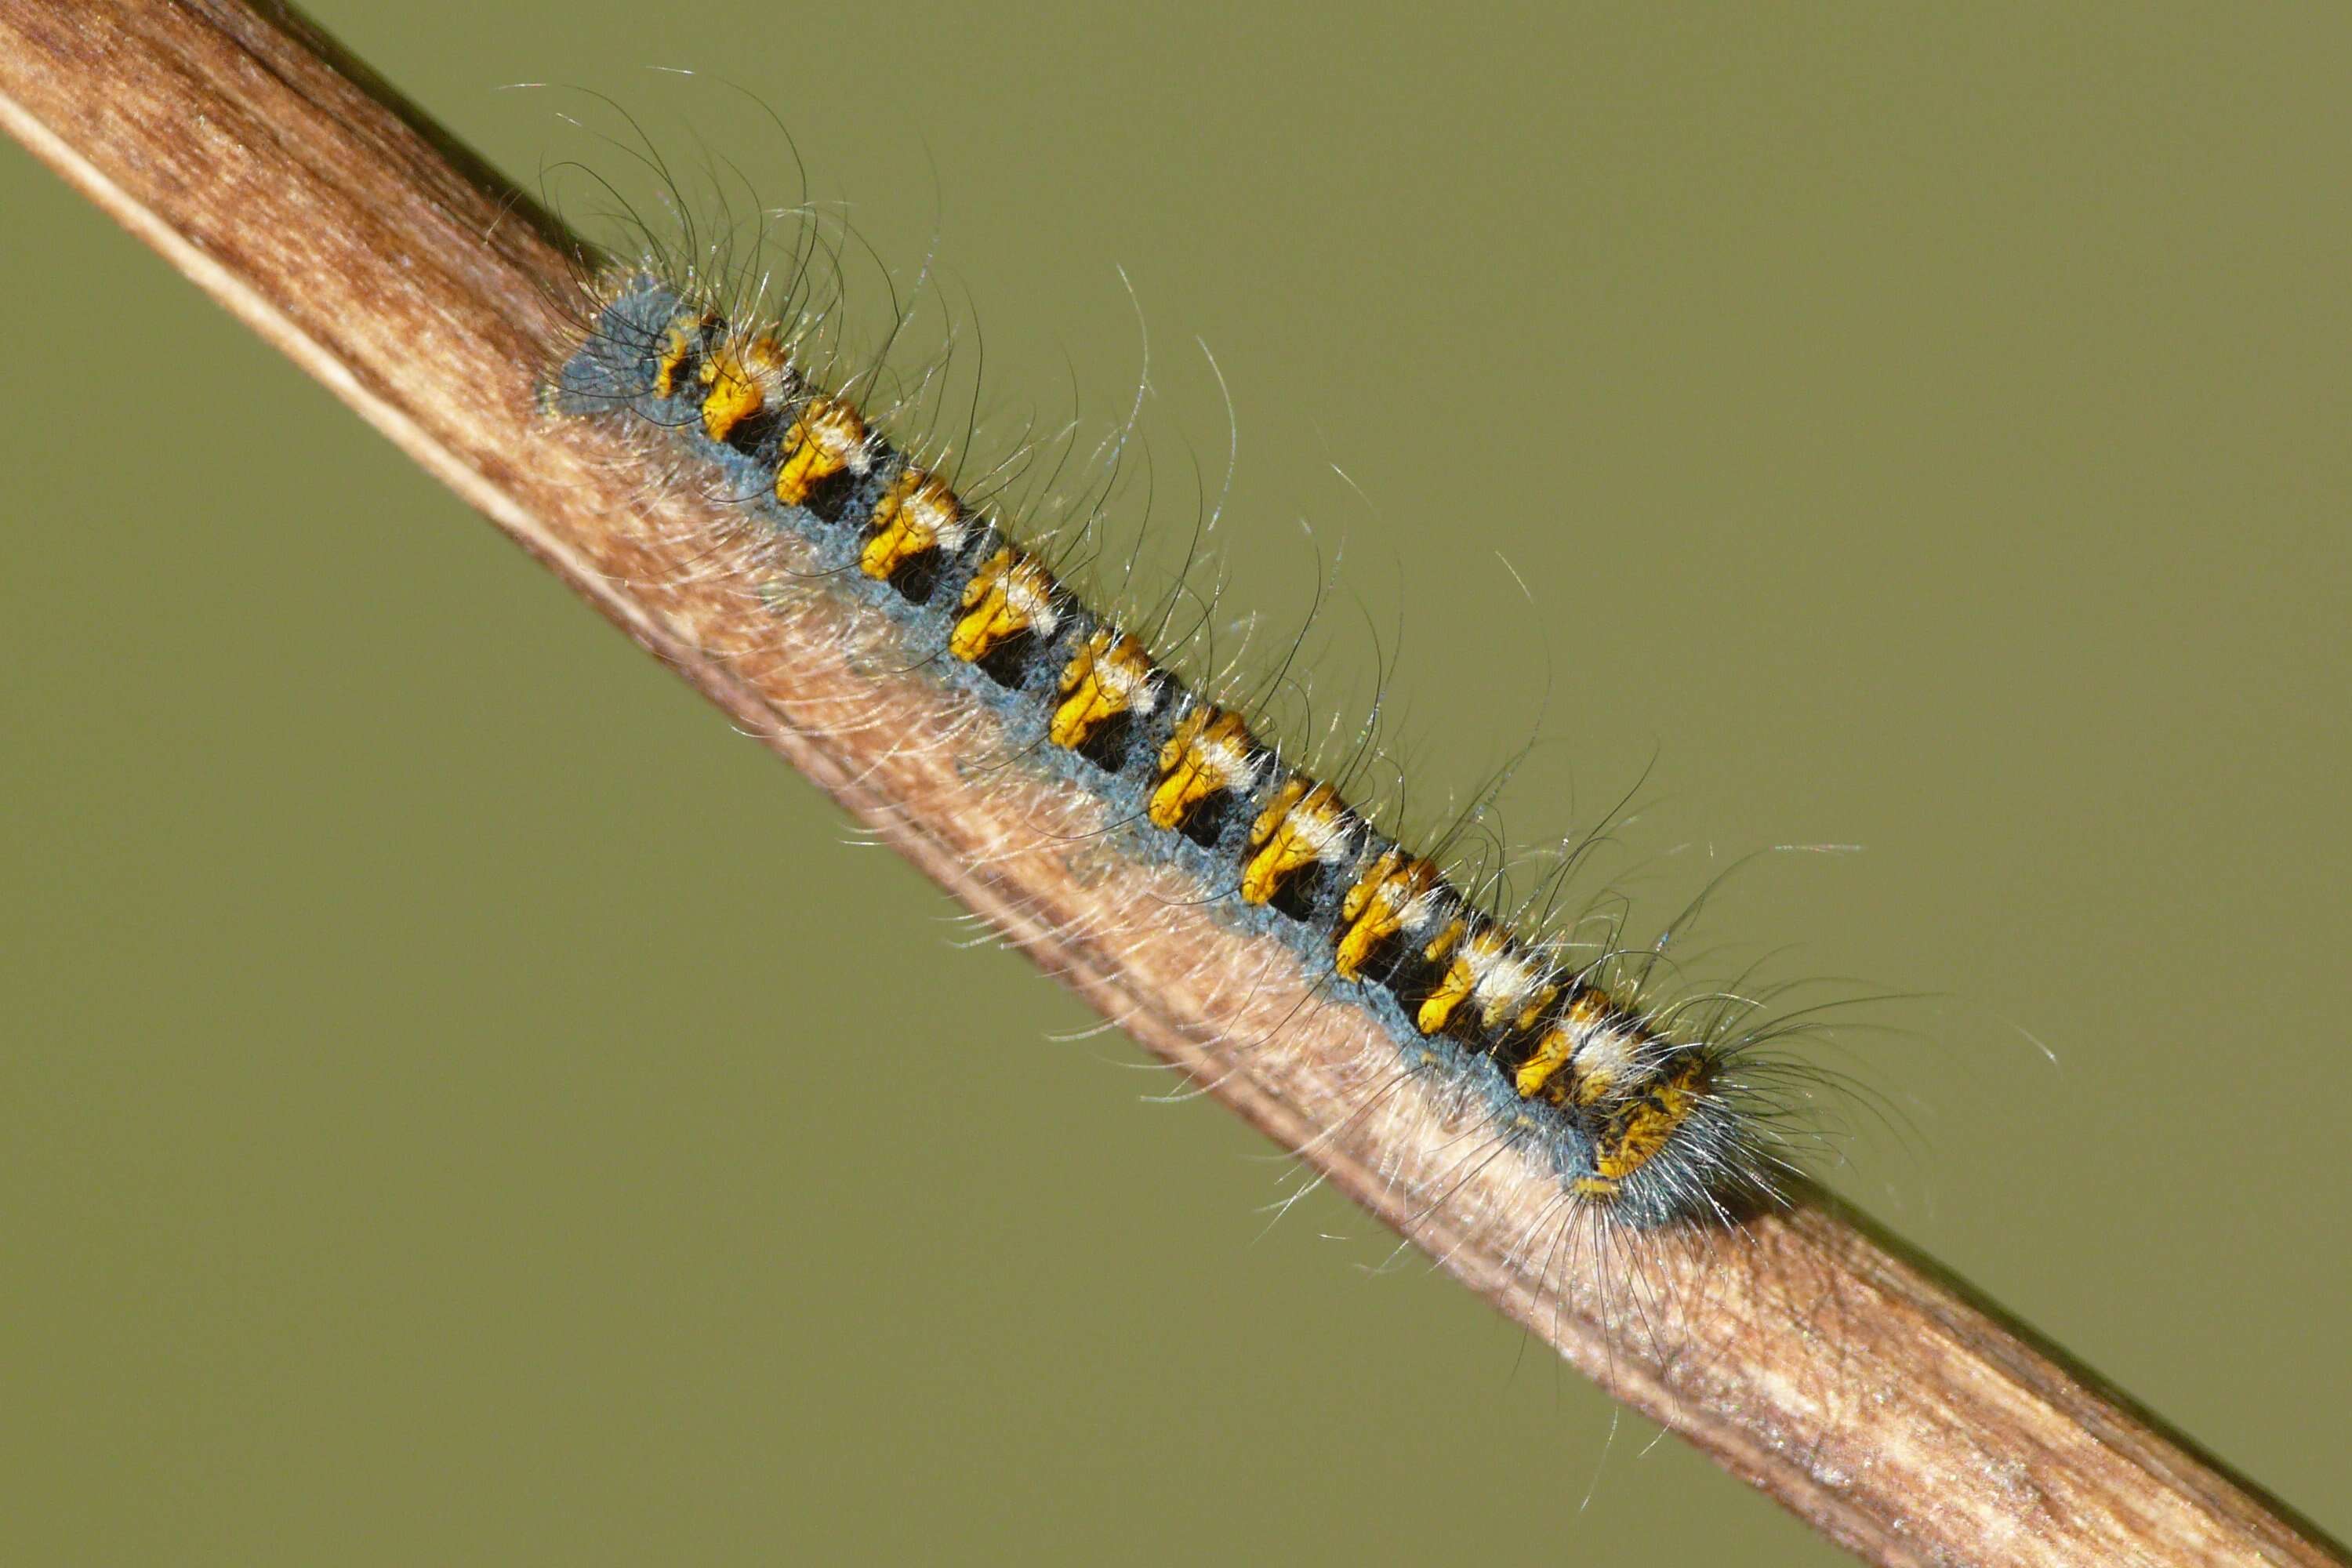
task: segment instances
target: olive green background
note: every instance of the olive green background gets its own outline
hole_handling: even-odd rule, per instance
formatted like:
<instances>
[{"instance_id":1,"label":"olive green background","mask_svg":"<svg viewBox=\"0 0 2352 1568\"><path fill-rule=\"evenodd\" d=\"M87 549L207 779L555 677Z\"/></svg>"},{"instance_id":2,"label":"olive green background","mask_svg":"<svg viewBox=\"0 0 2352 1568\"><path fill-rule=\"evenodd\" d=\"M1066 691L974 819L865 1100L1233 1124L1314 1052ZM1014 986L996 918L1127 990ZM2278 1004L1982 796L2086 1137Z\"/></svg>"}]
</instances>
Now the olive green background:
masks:
<instances>
[{"instance_id":1,"label":"olive green background","mask_svg":"<svg viewBox=\"0 0 2352 1568\"><path fill-rule=\"evenodd\" d=\"M1229 525L1234 600L1297 614L1323 553L1348 552L1333 681L1397 642L1400 726L1431 786L1474 786L1549 701L1509 817L1529 838L1578 826L1639 775L1663 886L1772 845L1865 846L1763 858L1712 922L1779 966L1921 995L1832 1058L1892 1102L1863 1123L1839 1185L2327 1529L2352 1531L2346 810L2352 318L2352 12L2326 7L1886 5L1043 8L321 2L326 26L509 172L593 152L543 80L676 106L663 64L719 70L775 104L826 193L908 269L930 245L985 332L990 384L1007 403L1121 416L1148 321L1160 397L1144 418L1179 518L1227 439L1203 339L1230 383L1242 453ZM1335 1200L1268 1220L1287 1165L1213 1105L1147 1103L1171 1086L1086 1014L1015 955L959 945L947 902L441 489L26 157L0 153L7 493L0 1088L0 1511L18 1562L1287 1561L1841 1561L1774 1507L1608 1403ZM741 152L789 199L773 142Z\"/></svg>"}]
</instances>

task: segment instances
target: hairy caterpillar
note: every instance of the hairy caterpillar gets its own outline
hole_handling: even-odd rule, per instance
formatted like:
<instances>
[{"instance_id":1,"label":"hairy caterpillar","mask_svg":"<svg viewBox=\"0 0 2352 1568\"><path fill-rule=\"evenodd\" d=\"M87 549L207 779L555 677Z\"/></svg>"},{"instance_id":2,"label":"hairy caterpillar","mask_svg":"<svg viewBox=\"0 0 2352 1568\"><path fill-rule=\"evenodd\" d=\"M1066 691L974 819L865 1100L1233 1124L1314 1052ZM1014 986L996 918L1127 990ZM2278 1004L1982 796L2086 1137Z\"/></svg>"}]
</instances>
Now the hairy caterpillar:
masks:
<instances>
[{"instance_id":1,"label":"hairy caterpillar","mask_svg":"<svg viewBox=\"0 0 2352 1568\"><path fill-rule=\"evenodd\" d=\"M635 419L674 438L651 457L664 486L705 489L741 534L791 536L776 575L850 594L894 630L886 646L908 663L928 667L1000 720L1002 737L974 746L977 767L1045 765L1100 797L1127 853L1179 865L1238 920L1276 932L1324 964L1330 995L1378 1010L1411 1066L1440 1072L1459 1094L1485 1102L1502 1142L1526 1142L1604 1223L1726 1222L1773 1193L1778 1136L1744 1060L1772 1028L1756 1024L1763 1004L1738 990L1652 998L1640 985L1664 947L1626 949L1612 919L1595 936L1581 915L1545 936L1499 903L1501 880L1465 893L1429 847L1383 834L1358 803L1268 737L1266 714L1175 674L1168 625L1181 588L1152 610L1089 605L1048 563L1053 545L942 466L963 454L925 455L930 436L887 437L877 370L827 376L804 350L838 302L806 299L808 260L823 237L791 241L779 320L760 292L770 255L728 256L737 224L721 221L708 255L667 253L611 276L594 290L580 348L549 374L549 407L559 414Z\"/></svg>"}]
</instances>

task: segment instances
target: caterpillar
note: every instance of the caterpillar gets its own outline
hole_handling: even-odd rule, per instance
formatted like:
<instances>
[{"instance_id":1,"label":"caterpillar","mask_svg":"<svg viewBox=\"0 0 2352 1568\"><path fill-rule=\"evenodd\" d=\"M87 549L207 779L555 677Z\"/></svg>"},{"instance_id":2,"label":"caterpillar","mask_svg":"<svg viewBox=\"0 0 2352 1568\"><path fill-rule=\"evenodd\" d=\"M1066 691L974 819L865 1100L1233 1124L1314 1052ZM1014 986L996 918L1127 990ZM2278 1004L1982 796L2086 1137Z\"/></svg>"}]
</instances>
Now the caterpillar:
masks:
<instances>
[{"instance_id":1,"label":"caterpillar","mask_svg":"<svg viewBox=\"0 0 2352 1568\"><path fill-rule=\"evenodd\" d=\"M1654 1000L1641 990L1647 954L1580 931L1534 936L1450 879L1431 849L1388 835L1337 787L1264 737L1261 715L1190 684L1169 668L1166 624L1092 606L1053 571L1039 542L885 430L883 417L811 363L802 346L825 311L792 321L746 314L731 281L699 288L692 265L665 272L625 268L596 285L582 342L551 372L545 402L555 414L640 420L691 466L667 482L700 482L751 528L791 533L805 552L793 570L890 618L904 653L998 715L1007 745L1099 796L1128 828L1122 838L1144 857L1181 864L1251 927L1280 934L1322 967L1328 987L1379 1016L1410 1067L1431 1069L1484 1104L1503 1140L1533 1147L1573 1198L1635 1227L1729 1219L1774 1195L1774 1173L1790 1162L1746 1062L1776 1031L1756 1023L1759 1004L1733 991ZM799 299L803 276L793 271L784 295Z\"/></svg>"}]
</instances>

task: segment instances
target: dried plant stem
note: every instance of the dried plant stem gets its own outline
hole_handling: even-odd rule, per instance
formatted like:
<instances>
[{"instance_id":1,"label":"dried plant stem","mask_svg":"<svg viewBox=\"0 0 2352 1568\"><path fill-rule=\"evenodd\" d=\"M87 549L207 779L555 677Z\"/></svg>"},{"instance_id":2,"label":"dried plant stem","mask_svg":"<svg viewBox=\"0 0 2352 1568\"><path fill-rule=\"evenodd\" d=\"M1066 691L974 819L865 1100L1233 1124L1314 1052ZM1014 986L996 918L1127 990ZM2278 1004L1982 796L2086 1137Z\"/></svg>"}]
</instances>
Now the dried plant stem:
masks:
<instances>
[{"instance_id":1,"label":"dried plant stem","mask_svg":"<svg viewBox=\"0 0 2352 1568\"><path fill-rule=\"evenodd\" d=\"M1414 1086L1364 1109L1364 1063L1394 1050L1369 1019L1344 1005L1293 1010L1312 984L1290 952L1165 898L1153 878L1043 843L1036 824L1080 809L1061 784L1024 775L981 792L956 777L944 738L972 718L932 682L851 669L837 607L818 595L780 617L755 605L743 578L688 564L694 519L649 513L614 433L535 417L532 377L560 332L571 245L555 226L298 17L265 8L140 0L0 0L0 121L67 179L326 384L724 710L1110 1016L1592 1376L1869 1561L1885 1563L2331 1563L2341 1552L1943 1276L1812 1193L1741 1235L1680 1239L1649 1264L1669 1310L1627 1300L1590 1255L1553 1256L1524 1245L1557 1211L1557 1183L1507 1158L1466 1174L1444 1113ZM891 724L862 724L883 702Z\"/></svg>"}]
</instances>

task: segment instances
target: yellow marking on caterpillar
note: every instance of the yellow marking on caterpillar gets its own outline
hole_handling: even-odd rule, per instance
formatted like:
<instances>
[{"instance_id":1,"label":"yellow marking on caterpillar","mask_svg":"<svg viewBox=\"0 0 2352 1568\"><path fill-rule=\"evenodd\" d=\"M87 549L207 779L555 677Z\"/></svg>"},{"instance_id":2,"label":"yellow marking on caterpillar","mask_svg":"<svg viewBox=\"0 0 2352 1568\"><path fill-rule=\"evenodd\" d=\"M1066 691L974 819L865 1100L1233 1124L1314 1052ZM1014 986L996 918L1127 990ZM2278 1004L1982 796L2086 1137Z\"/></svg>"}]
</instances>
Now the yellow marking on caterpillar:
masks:
<instances>
[{"instance_id":1,"label":"yellow marking on caterpillar","mask_svg":"<svg viewBox=\"0 0 2352 1568\"><path fill-rule=\"evenodd\" d=\"M1171 830L1178 828L1202 802L1227 789L1246 790L1255 782L1255 741L1238 716L1202 704L1187 714L1162 750L1157 763L1160 778L1148 802L1147 814L1154 826Z\"/></svg>"},{"instance_id":2,"label":"yellow marking on caterpillar","mask_svg":"<svg viewBox=\"0 0 2352 1568\"><path fill-rule=\"evenodd\" d=\"M1607 1100L1637 1091L1641 1087L1637 1078L1643 1069L1644 1037L1633 1030L1621 1027L1598 1029L1586 1035L1570 1067L1569 1098L1577 1106L1589 1108Z\"/></svg>"},{"instance_id":3,"label":"yellow marking on caterpillar","mask_svg":"<svg viewBox=\"0 0 2352 1568\"><path fill-rule=\"evenodd\" d=\"M1688 1118L1702 1091L1709 1068L1699 1052L1682 1052L1668 1065L1665 1072L1639 1096L1612 1114L1595 1140L1595 1169L1600 1178L1612 1184L1622 1181L1663 1150Z\"/></svg>"},{"instance_id":4,"label":"yellow marking on caterpillar","mask_svg":"<svg viewBox=\"0 0 2352 1568\"><path fill-rule=\"evenodd\" d=\"M1531 1026L1559 993L1559 984L1536 981L1543 972L1538 966L1523 961L1521 969L1506 984L1500 972L1491 970L1474 991L1474 996L1483 995L1480 1016L1481 1027L1492 1029L1508 1014L1512 1014L1510 1024L1513 1029L1524 1030Z\"/></svg>"},{"instance_id":5,"label":"yellow marking on caterpillar","mask_svg":"<svg viewBox=\"0 0 2352 1568\"><path fill-rule=\"evenodd\" d=\"M866 427L861 415L845 400L820 395L812 398L800 409L783 443L782 462L774 489L778 500L789 506L803 506L818 486L846 469L864 473L868 461Z\"/></svg>"},{"instance_id":6,"label":"yellow marking on caterpillar","mask_svg":"<svg viewBox=\"0 0 2352 1568\"><path fill-rule=\"evenodd\" d=\"M886 583L917 557L943 545L952 551L963 542L967 531L961 502L950 487L935 475L909 465L900 470L877 504L868 525L874 531L861 551L860 568L868 576Z\"/></svg>"},{"instance_id":7,"label":"yellow marking on caterpillar","mask_svg":"<svg viewBox=\"0 0 2352 1568\"><path fill-rule=\"evenodd\" d=\"M740 425L761 412L771 399L782 396L791 379L790 361L782 342L772 334L762 332L747 341L722 342L713 348L698 368L698 380L710 389L700 407L705 433L714 441L725 441Z\"/></svg>"},{"instance_id":8,"label":"yellow marking on caterpillar","mask_svg":"<svg viewBox=\"0 0 2352 1568\"><path fill-rule=\"evenodd\" d=\"M1043 568L1007 546L990 558L966 586L961 598L962 613L952 628L949 647L952 656L967 663L975 663L1015 637L1034 628L1041 636L1050 636L1060 617L1052 602L1054 581Z\"/></svg>"},{"instance_id":9,"label":"yellow marking on caterpillar","mask_svg":"<svg viewBox=\"0 0 2352 1568\"><path fill-rule=\"evenodd\" d=\"M1538 987L1530 994L1527 1003L1512 1021L1514 1030L1524 1031L1531 1028L1559 994L1562 986L1557 984L1549 984Z\"/></svg>"},{"instance_id":10,"label":"yellow marking on caterpillar","mask_svg":"<svg viewBox=\"0 0 2352 1568\"><path fill-rule=\"evenodd\" d=\"M677 373L697 346L702 334L717 323L719 318L708 312L688 310L673 317L667 327L663 347L657 357L655 383L655 395L667 400L676 394Z\"/></svg>"},{"instance_id":11,"label":"yellow marking on caterpillar","mask_svg":"<svg viewBox=\"0 0 2352 1568\"><path fill-rule=\"evenodd\" d=\"M1256 819L1249 835L1249 844L1257 850L1244 867L1239 890L1244 902L1260 905L1269 902L1287 879L1303 868L1346 852L1348 811L1331 786L1294 775Z\"/></svg>"},{"instance_id":12,"label":"yellow marking on caterpillar","mask_svg":"<svg viewBox=\"0 0 2352 1568\"><path fill-rule=\"evenodd\" d=\"M1543 1092L1554 1074L1566 1065L1575 1049L1576 1040L1574 1031L1564 1022L1557 1023L1541 1037L1534 1053L1515 1070L1514 1089L1523 1099L1532 1099Z\"/></svg>"},{"instance_id":13,"label":"yellow marking on caterpillar","mask_svg":"<svg viewBox=\"0 0 2352 1568\"><path fill-rule=\"evenodd\" d=\"M1525 1100L1540 1096L1552 1104L1589 1105L1608 1087L1608 1079L1589 1074L1580 1061L1562 1078L1559 1070L1570 1066L1591 1041L1593 1030L1608 1017L1612 1005L1606 995L1594 988L1578 991L1562 1015L1543 1034L1534 1053L1515 1071L1515 1090Z\"/></svg>"},{"instance_id":14,"label":"yellow marking on caterpillar","mask_svg":"<svg viewBox=\"0 0 2352 1568\"><path fill-rule=\"evenodd\" d=\"M1442 884L1435 867L1426 860L1407 861L1401 852L1391 847L1377 857L1342 899L1341 918L1346 926L1336 949L1333 966L1341 978L1356 981L1380 944L1402 928L1415 901L1431 894Z\"/></svg>"},{"instance_id":15,"label":"yellow marking on caterpillar","mask_svg":"<svg viewBox=\"0 0 2352 1568\"><path fill-rule=\"evenodd\" d=\"M1155 670L1143 646L1137 638L1101 629L1092 634L1059 677L1058 689L1065 699L1056 708L1049 724L1049 741L1068 750L1083 746L1103 724L1129 710L1149 713L1156 704Z\"/></svg>"},{"instance_id":16,"label":"yellow marking on caterpillar","mask_svg":"<svg viewBox=\"0 0 2352 1568\"><path fill-rule=\"evenodd\" d=\"M1498 927L1483 927L1460 946L1438 987L1420 1005L1414 1023L1423 1035L1434 1034L1444 1028L1460 1005L1485 984L1487 975L1499 964L1517 962L1509 935ZM1499 1002L1490 1001L1482 1005L1481 1022L1487 1027L1517 994ZM1460 940L1464 922L1457 920L1439 939L1449 952ZM1434 942L1425 954L1433 962L1441 961L1444 955Z\"/></svg>"}]
</instances>

